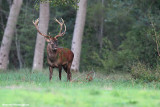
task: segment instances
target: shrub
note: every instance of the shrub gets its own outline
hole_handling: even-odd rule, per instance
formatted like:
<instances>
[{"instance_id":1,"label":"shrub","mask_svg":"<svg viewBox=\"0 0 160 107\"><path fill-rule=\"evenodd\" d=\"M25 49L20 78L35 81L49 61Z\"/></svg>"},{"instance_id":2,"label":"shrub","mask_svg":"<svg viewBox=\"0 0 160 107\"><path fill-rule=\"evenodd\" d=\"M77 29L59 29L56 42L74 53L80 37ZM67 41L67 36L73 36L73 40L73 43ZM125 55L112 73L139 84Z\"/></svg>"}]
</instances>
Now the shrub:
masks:
<instances>
[{"instance_id":1,"label":"shrub","mask_svg":"<svg viewBox=\"0 0 160 107\"><path fill-rule=\"evenodd\" d=\"M144 64L140 63L138 63L134 65L131 67L131 72L132 76L136 79L139 79L146 82L156 81L160 81L160 67L158 66L157 65L156 69L152 69L148 67Z\"/></svg>"}]
</instances>

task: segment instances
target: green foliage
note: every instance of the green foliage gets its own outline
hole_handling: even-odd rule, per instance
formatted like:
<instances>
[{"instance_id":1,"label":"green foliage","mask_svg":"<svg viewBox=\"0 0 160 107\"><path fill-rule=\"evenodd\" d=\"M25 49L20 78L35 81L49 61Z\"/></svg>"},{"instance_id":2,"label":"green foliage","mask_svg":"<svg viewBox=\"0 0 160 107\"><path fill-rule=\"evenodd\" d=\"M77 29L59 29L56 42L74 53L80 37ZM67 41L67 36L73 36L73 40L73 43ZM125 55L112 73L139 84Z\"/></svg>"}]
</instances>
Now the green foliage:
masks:
<instances>
[{"instance_id":1,"label":"green foliage","mask_svg":"<svg viewBox=\"0 0 160 107\"><path fill-rule=\"evenodd\" d=\"M79 1L80 0L36 0L35 3L34 7L38 10L39 8L39 3L49 2L50 5L54 7L59 7L64 6L62 7L66 6L66 7L70 6L76 9L78 8L78 5L77 5Z\"/></svg>"},{"instance_id":2,"label":"green foliage","mask_svg":"<svg viewBox=\"0 0 160 107\"><path fill-rule=\"evenodd\" d=\"M104 2L104 8L101 3L102 2L96 1L89 3L86 26L85 29L85 39L83 42L81 65L82 68L91 69L91 68L100 69L105 69L103 71L107 72L118 71L130 71L133 63L140 61L145 63L151 67L156 67L159 62L158 54L157 54L155 38L153 28L150 23L152 22L148 17L150 13L151 18L155 25L155 29L158 36L159 34L158 29L160 28L159 13L159 8L155 1L146 0L148 1L143 0L139 1L140 0L125 0L121 1L115 0L109 0L106 2ZM103 46L101 50L99 47L99 41L100 29L101 17L105 18L104 19ZM111 45L105 44L105 40L109 41ZM105 47L110 47L111 46L111 49Z\"/></svg>"},{"instance_id":3,"label":"green foliage","mask_svg":"<svg viewBox=\"0 0 160 107\"><path fill-rule=\"evenodd\" d=\"M113 72L114 69L116 65L116 58L114 53L112 52L114 51L113 48L113 47L110 41L106 38L103 40L103 44L104 46L102 50L97 52L96 50L90 50L90 53L86 53L85 57L88 57L84 60L82 60L82 63L86 64L85 65L89 65L87 66L86 67L86 68L84 66L84 69L88 69L92 69L93 68L97 70L102 69L105 71L103 72Z\"/></svg>"},{"instance_id":4,"label":"green foliage","mask_svg":"<svg viewBox=\"0 0 160 107\"><path fill-rule=\"evenodd\" d=\"M156 66L157 62L157 57L156 55L157 53L155 49L156 45L154 41L152 40L151 35L147 34L147 32L148 28L147 30L143 25L143 27L134 29L126 34L126 38L123 42L119 47L118 55L119 59L119 61L120 61L122 65L126 65L127 66L132 64L136 61L141 61L150 65L151 66Z\"/></svg>"},{"instance_id":5,"label":"green foliage","mask_svg":"<svg viewBox=\"0 0 160 107\"><path fill-rule=\"evenodd\" d=\"M152 69L148 67L144 64L140 63L136 63L138 64L133 65L131 69L132 76L136 79L138 79L142 81L148 82L155 81L160 81L160 68L158 65L156 69Z\"/></svg>"}]
</instances>

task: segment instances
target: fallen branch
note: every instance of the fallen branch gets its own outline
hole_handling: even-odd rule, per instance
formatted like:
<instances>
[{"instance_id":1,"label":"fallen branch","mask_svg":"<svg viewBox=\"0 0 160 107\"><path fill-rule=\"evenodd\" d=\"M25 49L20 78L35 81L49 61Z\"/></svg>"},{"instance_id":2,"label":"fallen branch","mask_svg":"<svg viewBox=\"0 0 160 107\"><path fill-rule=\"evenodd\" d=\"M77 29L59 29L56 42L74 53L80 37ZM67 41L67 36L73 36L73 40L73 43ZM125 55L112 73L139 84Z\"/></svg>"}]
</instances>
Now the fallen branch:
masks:
<instances>
[{"instance_id":1,"label":"fallen branch","mask_svg":"<svg viewBox=\"0 0 160 107\"><path fill-rule=\"evenodd\" d=\"M92 81L95 77L95 72L92 70L91 72L82 74L78 76L69 82L73 82L79 78L85 75L87 76L93 73L94 73L92 79Z\"/></svg>"}]
</instances>

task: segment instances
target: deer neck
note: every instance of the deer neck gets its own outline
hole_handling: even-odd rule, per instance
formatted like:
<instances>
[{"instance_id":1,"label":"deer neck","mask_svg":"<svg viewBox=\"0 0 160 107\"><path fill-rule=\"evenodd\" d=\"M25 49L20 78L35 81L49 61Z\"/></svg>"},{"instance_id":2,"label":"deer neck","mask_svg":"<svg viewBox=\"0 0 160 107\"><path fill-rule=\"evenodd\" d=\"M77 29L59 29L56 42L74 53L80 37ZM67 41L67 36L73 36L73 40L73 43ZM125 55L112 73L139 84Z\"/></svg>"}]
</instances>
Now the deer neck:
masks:
<instances>
[{"instance_id":1,"label":"deer neck","mask_svg":"<svg viewBox=\"0 0 160 107\"><path fill-rule=\"evenodd\" d=\"M54 50L51 45L52 44L48 44L47 49L48 56L54 58L52 57L56 57L57 51L58 50Z\"/></svg>"}]
</instances>

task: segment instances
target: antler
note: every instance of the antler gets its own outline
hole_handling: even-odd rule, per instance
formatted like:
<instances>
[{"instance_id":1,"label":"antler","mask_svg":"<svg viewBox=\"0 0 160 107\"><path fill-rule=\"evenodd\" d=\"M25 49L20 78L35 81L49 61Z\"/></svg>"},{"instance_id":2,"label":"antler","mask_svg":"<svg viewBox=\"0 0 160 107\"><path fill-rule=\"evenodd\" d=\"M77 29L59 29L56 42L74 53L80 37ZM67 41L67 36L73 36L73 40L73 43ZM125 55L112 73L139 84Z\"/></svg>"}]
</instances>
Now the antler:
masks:
<instances>
[{"instance_id":1,"label":"antler","mask_svg":"<svg viewBox=\"0 0 160 107\"><path fill-rule=\"evenodd\" d=\"M32 21L40 35L44 36L44 37L48 38L51 37L40 32L38 27L39 19L40 18L36 19L35 21Z\"/></svg>"},{"instance_id":2,"label":"antler","mask_svg":"<svg viewBox=\"0 0 160 107\"><path fill-rule=\"evenodd\" d=\"M61 17L62 22L60 22L55 18L54 20L59 24L61 28L60 29L59 34L54 37L56 39L59 37L63 36L65 34L66 30L66 26L63 19ZM61 34L62 30L63 24L65 29L63 33L62 32Z\"/></svg>"}]
</instances>

